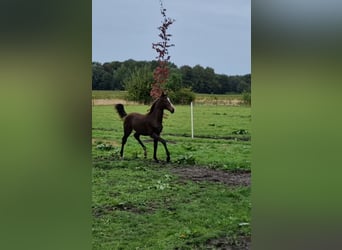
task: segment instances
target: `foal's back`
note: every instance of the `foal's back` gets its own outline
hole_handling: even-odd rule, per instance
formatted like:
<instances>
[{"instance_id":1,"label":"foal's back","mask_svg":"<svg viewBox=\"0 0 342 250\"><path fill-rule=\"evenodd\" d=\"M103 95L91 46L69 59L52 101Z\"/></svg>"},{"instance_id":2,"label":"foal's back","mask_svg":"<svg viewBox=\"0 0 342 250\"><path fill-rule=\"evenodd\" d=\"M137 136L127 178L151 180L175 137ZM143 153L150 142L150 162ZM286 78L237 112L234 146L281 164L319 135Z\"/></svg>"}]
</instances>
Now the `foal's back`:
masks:
<instances>
[{"instance_id":1,"label":"foal's back","mask_svg":"<svg viewBox=\"0 0 342 250\"><path fill-rule=\"evenodd\" d=\"M151 127L151 122L148 116L149 115L145 115L138 113L131 113L127 115L124 121L124 124L125 130L133 130L137 132L138 134L143 135L152 135L153 131L154 133L152 126Z\"/></svg>"}]
</instances>

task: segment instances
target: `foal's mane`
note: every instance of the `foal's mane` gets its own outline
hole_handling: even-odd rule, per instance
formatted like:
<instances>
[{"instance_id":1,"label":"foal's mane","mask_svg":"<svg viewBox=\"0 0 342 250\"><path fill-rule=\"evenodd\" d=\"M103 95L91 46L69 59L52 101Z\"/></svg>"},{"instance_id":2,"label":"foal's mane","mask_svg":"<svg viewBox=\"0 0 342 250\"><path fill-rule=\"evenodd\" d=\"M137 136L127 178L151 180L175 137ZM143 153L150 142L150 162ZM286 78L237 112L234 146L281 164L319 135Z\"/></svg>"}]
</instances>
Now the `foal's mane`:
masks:
<instances>
[{"instance_id":1,"label":"foal's mane","mask_svg":"<svg viewBox=\"0 0 342 250\"><path fill-rule=\"evenodd\" d=\"M148 114L151 114L155 108L156 104L160 99L160 97L154 101L151 106L149 110Z\"/></svg>"}]
</instances>

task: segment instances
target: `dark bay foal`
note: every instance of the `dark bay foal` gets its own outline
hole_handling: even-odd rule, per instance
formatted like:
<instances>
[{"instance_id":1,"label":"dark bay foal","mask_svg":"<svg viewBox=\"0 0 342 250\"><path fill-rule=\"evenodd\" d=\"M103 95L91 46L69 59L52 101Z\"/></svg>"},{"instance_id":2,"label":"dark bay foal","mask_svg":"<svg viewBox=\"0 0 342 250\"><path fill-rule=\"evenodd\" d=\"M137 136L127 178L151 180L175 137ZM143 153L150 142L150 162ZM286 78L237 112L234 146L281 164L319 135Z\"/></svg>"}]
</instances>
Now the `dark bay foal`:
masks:
<instances>
[{"instance_id":1,"label":"dark bay foal","mask_svg":"<svg viewBox=\"0 0 342 250\"><path fill-rule=\"evenodd\" d=\"M175 110L169 98L163 92L161 96L156 100L151 107L149 113L145 114L133 113L127 114L124 109L124 106L121 104L114 105L119 115L124 121L123 125L124 129L124 134L122 138L122 142L120 154L123 158L124 146L127 141L128 136L132 133L133 129L135 131L134 136L135 138L143 148L145 159L147 154L146 151L146 147L140 139L140 135L153 137L154 141L154 150L153 157L156 162L158 162L157 156L157 152L158 142L159 141L163 144L167 155L166 161L169 162L170 160L170 154L167 147L166 142L163 138L160 137L163 128L162 124L164 112L165 109L173 113Z\"/></svg>"}]
</instances>

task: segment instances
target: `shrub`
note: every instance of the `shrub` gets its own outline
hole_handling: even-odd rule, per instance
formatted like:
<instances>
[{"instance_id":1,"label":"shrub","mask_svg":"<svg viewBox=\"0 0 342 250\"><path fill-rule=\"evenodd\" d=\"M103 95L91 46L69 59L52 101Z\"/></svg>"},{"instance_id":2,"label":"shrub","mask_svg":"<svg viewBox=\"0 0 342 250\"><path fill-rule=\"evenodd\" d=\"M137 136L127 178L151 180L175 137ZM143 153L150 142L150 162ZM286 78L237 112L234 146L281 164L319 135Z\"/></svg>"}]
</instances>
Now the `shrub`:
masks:
<instances>
[{"instance_id":1,"label":"shrub","mask_svg":"<svg viewBox=\"0 0 342 250\"><path fill-rule=\"evenodd\" d=\"M245 104L251 105L251 93L249 92L243 92L242 94L242 98Z\"/></svg>"},{"instance_id":2,"label":"shrub","mask_svg":"<svg viewBox=\"0 0 342 250\"><path fill-rule=\"evenodd\" d=\"M176 91L173 91L168 94L173 103L178 104L189 104L195 100L195 95L190 89L186 88L182 88Z\"/></svg>"},{"instance_id":3,"label":"shrub","mask_svg":"<svg viewBox=\"0 0 342 250\"><path fill-rule=\"evenodd\" d=\"M151 88L151 83L153 80L152 72L150 67L146 66L140 68L136 68L133 72L124 82L125 87L128 93L127 99L133 101L141 102L145 104L151 102L150 92Z\"/></svg>"}]
</instances>

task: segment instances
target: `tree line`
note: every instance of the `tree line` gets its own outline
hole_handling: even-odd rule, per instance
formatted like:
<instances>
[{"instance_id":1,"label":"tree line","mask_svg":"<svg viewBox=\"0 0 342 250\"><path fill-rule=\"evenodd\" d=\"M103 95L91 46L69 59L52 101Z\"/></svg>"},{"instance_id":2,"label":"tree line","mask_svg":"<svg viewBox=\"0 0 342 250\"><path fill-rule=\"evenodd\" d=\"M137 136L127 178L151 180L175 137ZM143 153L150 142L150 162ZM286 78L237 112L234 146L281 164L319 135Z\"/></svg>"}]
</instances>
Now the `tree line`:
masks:
<instances>
[{"instance_id":1,"label":"tree line","mask_svg":"<svg viewBox=\"0 0 342 250\"><path fill-rule=\"evenodd\" d=\"M236 93L251 92L251 74L229 76L224 74L219 74L215 73L214 69L209 67L204 67L197 65L193 67L186 65L179 67L173 63L169 63L170 74L167 88L175 90L178 89L190 89L194 92L199 93L211 93L215 94ZM133 74L143 68L151 72L158 66L158 62L154 60L152 61L136 61L131 59L121 62L117 61L107 62L102 64L98 62L92 62L92 90L127 90L127 83Z\"/></svg>"}]
</instances>

